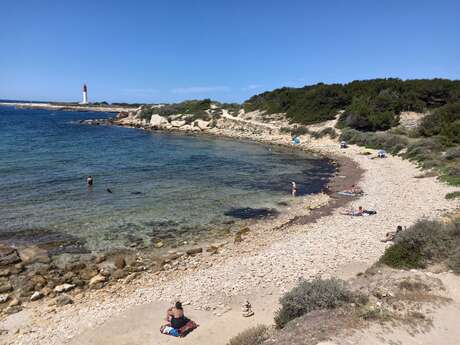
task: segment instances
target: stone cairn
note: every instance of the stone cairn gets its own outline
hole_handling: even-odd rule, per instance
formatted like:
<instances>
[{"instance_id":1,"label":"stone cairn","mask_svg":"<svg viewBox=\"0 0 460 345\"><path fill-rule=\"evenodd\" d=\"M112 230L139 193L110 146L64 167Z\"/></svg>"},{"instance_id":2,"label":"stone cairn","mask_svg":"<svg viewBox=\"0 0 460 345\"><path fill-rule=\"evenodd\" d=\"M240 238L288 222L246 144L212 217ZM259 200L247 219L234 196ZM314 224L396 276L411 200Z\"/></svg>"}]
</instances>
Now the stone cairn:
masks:
<instances>
[{"instance_id":1,"label":"stone cairn","mask_svg":"<svg viewBox=\"0 0 460 345\"><path fill-rule=\"evenodd\" d=\"M253 312L252 307L249 301L245 301L242 306L242 313L243 317L250 317L254 315L254 310Z\"/></svg>"}]
</instances>

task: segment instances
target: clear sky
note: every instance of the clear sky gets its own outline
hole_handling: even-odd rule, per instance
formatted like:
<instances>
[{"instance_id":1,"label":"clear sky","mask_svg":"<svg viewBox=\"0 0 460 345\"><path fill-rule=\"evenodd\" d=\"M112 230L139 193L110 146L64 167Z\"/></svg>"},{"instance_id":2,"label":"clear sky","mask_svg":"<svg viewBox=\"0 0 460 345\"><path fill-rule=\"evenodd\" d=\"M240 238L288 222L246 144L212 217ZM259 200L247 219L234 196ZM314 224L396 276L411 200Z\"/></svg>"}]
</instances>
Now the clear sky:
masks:
<instances>
[{"instance_id":1,"label":"clear sky","mask_svg":"<svg viewBox=\"0 0 460 345\"><path fill-rule=\"evenodd\" d=\"M88 83L90 101L127 102L165 102L208 97L222 101L243 101L251 95L283 86L299 86L319 82L341 82L379 77L420 78L440 77L454 79L460 79L460 0L324 0L163 0L0 0L0 99L80 101L82 83Z\"/></svg>"}]
</instances>

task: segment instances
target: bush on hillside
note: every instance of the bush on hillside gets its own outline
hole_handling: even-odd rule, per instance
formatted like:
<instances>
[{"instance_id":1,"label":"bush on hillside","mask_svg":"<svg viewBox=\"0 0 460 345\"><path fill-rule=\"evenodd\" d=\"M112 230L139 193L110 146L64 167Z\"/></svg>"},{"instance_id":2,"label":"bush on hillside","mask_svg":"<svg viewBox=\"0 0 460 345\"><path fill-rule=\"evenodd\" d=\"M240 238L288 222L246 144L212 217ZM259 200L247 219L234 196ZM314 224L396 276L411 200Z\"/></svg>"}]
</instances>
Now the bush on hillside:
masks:
<instances>
[{"instance_id":1,"label":"bush on hillside","mask_svg":"<svg viewBox=\"0 0 460 345\"><path fill-rule=\"evenodd\" d=\"M282 88L256 95L247 100L244 104L245 111L263 110L270 114L275 113L285 113L291 121L304 124L309 124L333 119L339 110L345 110L341 117L340 125L368 131L384 130L397 125L400 111L415 111L420 112L430 109L435 109L448 104L454 103L460 100L460 81L454 81L442 79L404 80L391 78L356 81L346 84L332 84L328 85L321 83L300 88ZM454 134L457 130L451 130Z\"/></svg>"},{"instance_id":2,"label":"bush on hillside","mask_svg":"<svg viewBox=\"0 0 460 345\"><path fill-rule=\"evenodd\" d=\"M317 139L321 138L325 136L329 136L332 139L334 139L338 137L338 135L335 129L331 127L327 127L317 132L311 132L310 134L313 138Z\"/></svg>"},{"instance_id":3,"label":"bush on hillside","mask_svg":"<svg viewBox=\"0 0 460 345\"><path fill-rule=\"evenodd\" d=\"M398 113L390 110L383 110L383 107L378 108L374 103L373 105L371 99L363 97L355 97L350 106L341 115L338 122L338 127L344 128L345 127L349 127L363 131L373 131L386 130L396 126L399 122Z\"/></svg>"},{"instance_id":4,"label":"bush on hillside","mask_svg":"<svg viewBox=\"0 0 460 345\"><path fill-rule=\"evenodd\" d=\"M445 153L444 157L445 159L450 161L458 159L460 159L460 146L456 146L456 147L449 148Z\"/></svg>"},{"instance_id":5,"label":"bush on hillside","mask_svg":"<svg viewBox=\"0 0 460 345\"><path fill-rule=\"evenodd\" d=\"M418 222L408 229L400 233L396 236L394 244L387 248L379 262L395 268L403 268L407 269L416 268L423 268L430 264L441 262L448 260L454 255L454 251L460 247L460 221L458 220L450 224L444 224L439 222L422 220Z\"/></svg>"},{"instance_id":6,"label":"bush on hillside","mask_svg":"<svg viewBox=\"0 0 460 345\"><path fill-rule=\"evenodd\" d=\"M310 134L310 130L305 126L296 126L291 129L290 130L291 136L299 136L307 134Z\"/></svg>"},{"instance_id":7,"label":"bush on hillside","mask_svg":"<svg viewBox=\"0 0 460 345\"><path fill-rule=\"evenodd\" d=\"M460 191L454 191L456 192L451 192L446 194L445 198L449 200L456 199L456 198L460 198Z\"/></svg>"},{"instance_id":8,"label":"bush on hillside","mask_svg":"<svg viewBox=\"0 0 460 345\"><path fill-rule=\"evenodd\" d=\"M316 279L310 282L305 280L300 282L295 288L288 292L280 298L281 309L278 310L275 317L275 323L278 328L282 328L290 321L314 310L325 309L332 309L338 307L347 303L356 302L360 296L356 295L347 289L342 281L335 279L328 279L326 280Z\"/></svg>"},{"instance_id":9,"label":"bush on hillside","mask_svg":"<svg viewBox=\"0 0 460 345\"><path fill-rule=\"evenodd\" d=\"M460 144L460 102L455 102L457 103L448 104L433 111L433 113L424 117L418 129L421 135L426 137L430 137L438 135L441 137L445 145L451 145Z\"/></svg>"},{"instance_id":10,"label":"bush on hillside","mask_svg":"<svg viewBox=\"0 0 460 345\"><path fill-rule=\"evenodd\" d=\"M261 345L264 341L268 339L268 328L263 325L259 325L248 329L242 332L236 336L230 339L229 343L226 345Z\"/></svg>"},{"instance_id":11,"label":"bush on hillside","mask_svg":"<svg viewBox=\"0 0 460 345\"><path fill-rule=\"evenodd\" d=\"M448 262L448 266L454 273L459 274L460 274L460 248L455 248L452 253L449 257Z\"/></svg>"},{"instance_id":12,"label":"bush on hillside","mask_svg":"<svg viewBox=\"0 0 460 345\"><path fill-rule=\"evenodd\" d=\"M398 154L402 150L408 145L408 139L400 135L393 134L389 133L367 133L352 129L344 129L341 134L340 139L346 141L350 144L354 144L368 148L377 149L383 149L393 154Z\"/></svg>"}]
</instances>

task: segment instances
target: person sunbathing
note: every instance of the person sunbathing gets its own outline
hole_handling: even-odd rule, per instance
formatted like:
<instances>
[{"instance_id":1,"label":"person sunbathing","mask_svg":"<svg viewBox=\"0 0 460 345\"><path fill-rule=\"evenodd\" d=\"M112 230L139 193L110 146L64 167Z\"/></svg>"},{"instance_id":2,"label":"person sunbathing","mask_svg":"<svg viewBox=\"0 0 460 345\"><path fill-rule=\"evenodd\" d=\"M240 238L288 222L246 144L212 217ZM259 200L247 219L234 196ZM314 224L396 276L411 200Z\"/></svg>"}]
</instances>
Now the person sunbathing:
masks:
<instances>
[{"instance_id":1,"label":"person sunbathing","mask_svg":"<svg viewBox=\"0 0 460 345\"><path fill-rule=\"evenodd\" d=\"M348 210L350 211L341 212L342 215L359 216L367 216L376 214L377 212L373 210L367 210L362 208L364 207L360 206L359 206L357 210L352 210L354 209Z\"/></svg>"},{"instance_id":2,"label":"person sunbathing","mask_svg":"<svg viewBox=\"0 0 460 345\"><path fill-rule=\"evenodd\" d=\"M402 226L398 225L396 229L396 231L387 232L385 238L380 241L385 243L387 242L394 241L395 238L397 234L403 230Z\"/></svg>"},{"instance_id":3,"label":"person sunbathing","mask_svg":"<svg viewBox=\"0 0 460 345\"><path fill-rule=\"evenodd\" d=\"M358 216L362 216L364 212L364 211L362 207L363 206L359 206L357 210L353 210L353 209L343 212L340 213L343 215Z\"/></svg>"},{"instance_id":4,"label":"person sunbathing","mask_svg":"<svg viewBox=\"0 0 460 345\"><path fill-rule=\"evenodd\" d=\"M189 319L185 317L182 305L180 301L176 302L174 307L168 309L167 311L166 322L167 320L169 326L175 329L179 329L184 326L186 325L189 320Z\"/></svg>"},{"instance_id":5,"label":"person sunbathing","mask_svg":"<svg viewBox=\"0 0 460 345\"><path fill-rule=\"evenodd\" d=\"M196 323L185 317L182 305L180 301L176 302L174 307L168 309L166 314L166 318L167 324L160 327L160 331L161 333L177 337L182 337L186 335L193 330L199 326Z\"/></svg>"},{"instance_id":6,"label":"person sunbathing","mask_svg":"<svg viewBox=\"0 0 460 345\"><path fill-rule=\"evenodd\" d=\"M359 187L355 185L352 185L351 188L343 191L344 193L357 194L362 194L363 192L363 190Z\"/></svg>"}]
</instances>

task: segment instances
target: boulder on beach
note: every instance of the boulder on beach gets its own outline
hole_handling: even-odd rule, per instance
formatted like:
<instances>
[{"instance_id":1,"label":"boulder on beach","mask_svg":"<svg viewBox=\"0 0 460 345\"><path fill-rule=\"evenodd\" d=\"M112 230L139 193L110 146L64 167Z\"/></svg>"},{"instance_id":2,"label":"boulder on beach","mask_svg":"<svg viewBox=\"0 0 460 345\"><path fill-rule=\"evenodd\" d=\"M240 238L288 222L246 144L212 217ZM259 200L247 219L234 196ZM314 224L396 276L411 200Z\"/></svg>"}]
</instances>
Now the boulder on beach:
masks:
<instances>
[{"instance_id":1,"label":"boulder on beach","mask_svg":"<svg viewBox=\"0 0 460 345\"><path fill-rule=\"evenodd\" d=\"M89 283L90 288L91 287L94 287L101 284L105 282L107 278L104 276L99 274L92 278L91 279Z\"/></svg>"},{"instance_id":2,"label":"boulder on beach","mask_svg":"<svg viewBox=\"0 0 460 345\"><path fill-rule=\"evenodd\" d=\"M65 294L63 294L59 296L54 300L54 304L55 304L58 306L62 306L74 303L71 297Z\"/></svg>"},{"instance_id":3,"label":"boulder on beach","mask_svg":"<svg viewBox=\"0 0 460 345\"><path fill-rule=\"evenodd\" d=\"M194 122L194 124L195 126L202 130L207 129L209 127L210 123L210 122L199 119Z\"/></svg>"},{"instance_id":4,"label":"boulder on beach","mask_svg":"<svg viewBox=\"0 0 460 345\"><path fill-rule=\"evenodd\" d=\"M40 299L44 297L44 294L43 293L39 291L35 291L30 298L31 301L35 301Z\"/></svg>"},{"instance_id":5,"label":"boulder on beach","mask_svg":"<svg viewBox=\"0 0 460 345\"><path fill-rule=\"evenodd\" d=\"M64 283L66 284L59 285L54 288L54 291L58 293L66 292L69 291L75 287L75 285L74 284L70 284Z\"/></svg>"},{"instance_id":6,"label":"boulder on beach","mask_svg":"<svg viewBox=\"0 0 460 345\"><path fill-rule=\"evenodd\" d=\"M184 126L186 123L186 121L182 120L173 120L175 121L171 121L172 128L173 127L178 128Z\"/></svg>"},{"instance_id":7,"label":"boulder on beach","mask_svg":"<svg viewBox=\"0 0 460 345\"><path fill-rule=\"evenodd\" d=\"M161 116L157 114L153 114L151 117L150 121L150 125L153 127L162 127L162 125L168 124L168 120Z\"/></svg>"}]
</instances>

